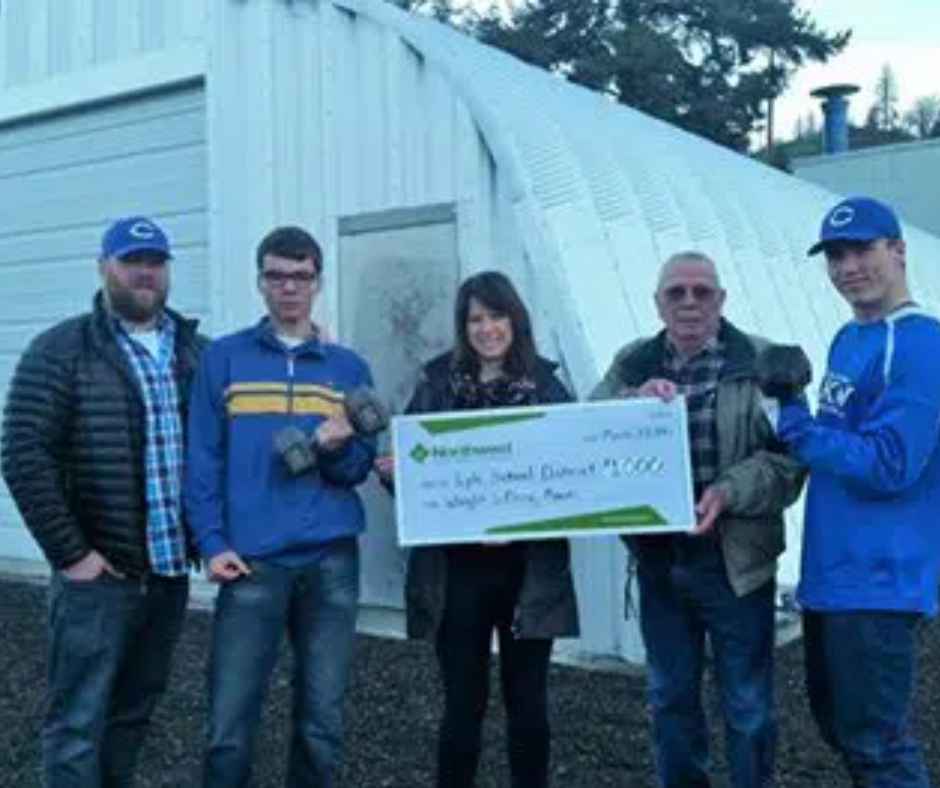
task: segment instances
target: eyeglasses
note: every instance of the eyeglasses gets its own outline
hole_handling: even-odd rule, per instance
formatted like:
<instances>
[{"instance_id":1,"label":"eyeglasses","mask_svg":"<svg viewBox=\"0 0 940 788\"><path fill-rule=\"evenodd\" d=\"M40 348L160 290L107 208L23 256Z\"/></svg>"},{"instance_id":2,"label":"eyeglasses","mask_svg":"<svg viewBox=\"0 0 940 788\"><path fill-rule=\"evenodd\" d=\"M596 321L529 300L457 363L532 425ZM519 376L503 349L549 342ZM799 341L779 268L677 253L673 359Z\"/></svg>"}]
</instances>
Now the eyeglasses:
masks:
<instances>
[{"instance_id":1,"label":"eyeglasses","mask_svg":"<svg viewBox=\"0 0 940 788\"><path fill-rule=\"evenodd\" d=\"M671 304L677 305L686 301L690 298L695 302L701 304L706 304L713 303L717 298L720 292L718 289L705 285L694 285L690 286L678 285L674 285L667 288L662 291L665 300Z\"/></svg>"},{"instance_id":2,"label":"eyeglasses","mask_svg":"<svg viewBox=\"0 0 940 788\"><path fill-rule=\"evenodd\" d=\"M302 271L288 272L276 270L265 270L260 273L261 279L267 284L273 287L281 288L285 286L290 282L299 289L309 287L317 280L317 274L309 271Z\"/></svg>"}]
</instances>

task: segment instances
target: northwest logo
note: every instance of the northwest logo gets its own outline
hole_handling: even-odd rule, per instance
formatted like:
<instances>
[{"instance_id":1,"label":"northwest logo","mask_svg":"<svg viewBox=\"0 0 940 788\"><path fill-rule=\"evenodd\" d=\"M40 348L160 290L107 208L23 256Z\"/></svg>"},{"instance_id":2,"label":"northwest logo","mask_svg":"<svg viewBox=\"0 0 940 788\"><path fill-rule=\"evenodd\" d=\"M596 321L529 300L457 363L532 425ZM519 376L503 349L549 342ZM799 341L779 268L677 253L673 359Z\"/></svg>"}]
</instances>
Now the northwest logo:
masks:
<instances>
[{"instance_id":1,"label":"northwest logo","mask_svg":"<svg viewBox=\"0 0 940 788\"><path fill-rule=\"evenodd\" d=\"M430 454L429 450L423 444L418 444L410 451L410 456L419 463L424 463Z\"/></svg>"},{"instance_id":2,"label":"northwest logo","mask_svg":"<svg viewBox=\"0 0 940 788\"><path fill-rule=\"evenodd\" d=\"M454 446L448 446L416 444L409 453L412 459L422 464L429 460L464 460L469 459L510 457L514 451L511 442L497 444L462 444Z\"/></svg>"}]
</instances>

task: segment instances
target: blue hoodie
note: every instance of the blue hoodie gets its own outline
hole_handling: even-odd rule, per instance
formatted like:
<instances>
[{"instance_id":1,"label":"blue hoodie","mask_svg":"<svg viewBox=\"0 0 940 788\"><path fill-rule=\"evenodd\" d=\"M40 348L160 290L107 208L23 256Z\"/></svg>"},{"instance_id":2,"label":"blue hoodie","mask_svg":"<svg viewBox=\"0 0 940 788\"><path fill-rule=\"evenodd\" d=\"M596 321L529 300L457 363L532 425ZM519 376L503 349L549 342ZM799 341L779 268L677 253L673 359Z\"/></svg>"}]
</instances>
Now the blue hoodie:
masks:
<instances>
[{"instance_id":1,"label":"blue hoodie","mask_svg":"<svg viewBox=\"0 0 940 788\"><path fill-rule=\"evenodd\" d=\"M245 558L260 558L290 563L313 556L329 542L358 534L364 527L364 510L354 487L369 477L376 451L375 440L355 437L335 452L320 454L319 472L293 478L272 444L277 430L292 424L311 434L328 415L342 412L343 392L360 385L371 385L371 374L365 361L348 349L312 338L293 350L280 343L265 320L256 326L214 341L204 353L194 381L190 405L188 451L184 493L187 515L198 549L207 560L230 548Z\"/></svg>"},{"instance_id":2,"label":"blue hoodie","mask_svg":"<svg viewBox=\"0 0 940 788\"><path fill-rule=\"evenodd\" d=\"M906 306L881 320L868 323L850 322L838 332L830 349L827 372L821 383L818 412L814 419L804 401L790 401L781 407L777 431L797 458L811 470L804 523L802 566L798 597L804 608L820 611L871 610L914 611L932 615L936 613L940 563L940 331L940 322L915 306Z\"/></svg>"}]
</instances>

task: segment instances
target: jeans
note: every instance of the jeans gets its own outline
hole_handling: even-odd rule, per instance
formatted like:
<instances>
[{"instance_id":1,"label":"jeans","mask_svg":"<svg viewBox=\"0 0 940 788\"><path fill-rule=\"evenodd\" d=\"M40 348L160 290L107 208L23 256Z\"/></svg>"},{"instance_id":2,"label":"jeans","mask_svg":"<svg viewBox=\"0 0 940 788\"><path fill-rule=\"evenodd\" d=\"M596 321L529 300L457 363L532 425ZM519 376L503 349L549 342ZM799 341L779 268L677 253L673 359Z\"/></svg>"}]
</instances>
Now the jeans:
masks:
<instances>
[{"instance_id":1,"label":"jeans","mask_svg":"<svg viewBox=\"0 0 940 788\"><path fill-rule=\"evenodd\" d=\"M444 618L435 644L443 682L445 706L439 732L437 788L471 788L475 781L481 748L481 731L489 694L491 638L494 628L498 635L501 688L507 719L507 742L512 788L543 788L547 787L550 737L547 703L547 681L552 641L518 638L511 629L522 576L521 551L508 547L490 548L474 547L449 550L447 595Z\"/></svg>"},{"instance_id":2,"label":"jeans","mask_svg":"<svg viewBox=\"0 0 940 788\"><path fill-rule=\"evenodd\" d=\"M729 583L717 540L707 537L666 538L652 550L646 550L638 565L641 629L646 650L657 778L659 788L705 788L711 785L708 735L702 700L706 634L710 644L726 737L729 778L733 788L768 788L773 785L773 763L776 738L773 691L774 626L775 583L771 581L744 597L737 597Z\"/></svg>"},{"instance_id":3,"label":"jeans","mask_svg":"<svg viewBox=\"0 0 940 788\"><path fill-rule=\"evenodd\" d=\"M811 708L824 739L840 753L855 786L859 788L929 788L929 781L923 759L910 731L908 716L914 681L916 631L920 618L918 614L886 611L816 612L805 611L803 620L806 678Z\"/></svg>"},{"instance_id":4,"label":"jeans","mask_svg":"<svg viewBox=\"0 0 940 788\"><path fill-rule=\"evenodd\" d=\"M104 572L92 581L73 581L56 572L51 579L48 629L47 702L41 745L45 788L129 788L133 783L138 757L157 701L166 689L172 654L181 633L188 597L188 578L137 580L117 578Z\"/></svg>"},{"instance_id":5,"label":"jeans","mask_svg":"<svg viewBox=\"0 0 940 788\"><path fill-rule=\"evenodd\" d=\"M251 575L222 585L216 602L209 670L210 719L205 766L204 788L242 788L249 785L255 736L283 634L286 630L294 656L292 725L286 785L290 788L332 788L341 747L344 700L352 663L359 591L359 556L356 541L342 541L330 547L311 564L294 567L258 561L251 562Z\"/></svg>"}]
</instances>

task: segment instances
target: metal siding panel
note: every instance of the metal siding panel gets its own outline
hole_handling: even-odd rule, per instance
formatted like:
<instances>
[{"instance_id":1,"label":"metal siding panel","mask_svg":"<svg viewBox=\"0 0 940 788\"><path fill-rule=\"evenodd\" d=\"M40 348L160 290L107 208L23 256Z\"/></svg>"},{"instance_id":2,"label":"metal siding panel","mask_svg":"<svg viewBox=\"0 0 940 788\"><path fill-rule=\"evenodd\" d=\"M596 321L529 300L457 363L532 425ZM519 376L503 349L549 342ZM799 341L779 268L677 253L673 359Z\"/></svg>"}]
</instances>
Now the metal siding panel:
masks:
<instances>
[{"instance_id":1,"label":"metal siding panel","mask_svg":"<svg viewBox=\"0 0 940 788\"><path fill-rule=\"evenodd\" d=\"M54 56L51 47L51 38L50 34L51 16L48 0L37 0L31 10L29 22L28 49L28 80L37 81L52 75L51 61Z\"/></svg>"},{"instance_id":2,"label":"metal siding panel","mask_svg":"<svg viewBox=\"0 0 940 788\"><path fill-rule=\"evenodd\" d=\"M307 28L297 16L299 5L290 6L289 12L272 18L272 39L283 44L272 48L269 79L270 102L272 123L271 151L272 155L272 177L277 180L277 173L284 173L280 179L283 186L273 190L273 211L277 223L295 222L294 207L297 203L298 185L303 176L298 167L299 139L301 131L295 117L299 112L298 99L308 91L307 76L299 67L296 57L302 47L298 45Z\"/></svg>"},{"instance_id":3,"label":"metal siding panel","mask_svg":"<svg viewBox=\"0 0 940 788\"><path fill-rule=\"evenodd\" d=\"M453 194L456 190L452 164L455 130L456 104L453 90L440 71L425 64L423 110L422 115L426 118L433 118L433 123L428 123L426 131L427 136L428 178L426 189L432 200L445 199L444 195Z\"/></svg>"},{"instance_id":4,"label":"metal siding panel","mask_svg":"<svg viewBox=\"0 0 940 788\"><path fill-rule=\"evenodd\" d=\"M4 306L0 322L0 399L5 391L20 353L33 336L66 315L86 311L99 280L95 262L101 230L115 216L139 212L151 215L168 230L176 255L171 267L173 305L187 313L203 317L207 309L208 268L205 183L206 176L204 132L195 109L201 101L201 91L150 97L133 102L146 122L127 124L128 111L135 109L125 105L105 106L17 127L12 130L0 130L0 161L10 163L10 155L28 148L31 133L41 140L42 155L32 160L27 168L10 166L0 172L0 193L16 193L17 200L0 203L0 292L4 293ZM36 559L40 554L21 526L5 488L0 487L0 556ZM84 158L84 164L69 166L70 161ZM86 154L93 147L94 159Z\"/></svg>"},{"instance_id":5,"label":"metal siding panel","mask_svg":"<svg viewBox=\"0 0 940 788\"><path fill-rule=\"evenodd\" d=\"M349 98L356 103L357 117L352 138L357 153L358 163L355 182L356 190L353 204L342 206L342 213L355 213L370 210L376 210L387 204L384 197L388 176L383 142L388 138L388 119L385 93L384 32L379 26L369 20L359 19L355 25L355 42L350 54L357 59L356 82L354 92Z\"/></svg>"},{"instance_id":6,"label":"metal siding panel","mask_svg":"<svg viewBox=\"0 0 940 788\"><path fill-rule=\"evenodd\" d=\"M190 43L204 40L206 36L206 30L210 13L210 4L219 0L173 0L173 19L180 19L180 25L178 35L178 40Z\"/></svg>"},{"instance_id":7,"label":"metal siding panel","mask_svg":"<svg viewBox=\"0 0 940 788\"><path fill-rule=\"evenodd\" d=\"M141 51L150 52L166 47L168 30L167 15L177 8L177 3L164 0L138 0L137 23L139 27L138 36Z\"/></svg>"},{"instance_id":8,"label":"metal siding panel","mask_svg":"<svg viewBox=\"0 0 940 788\"><path fill-rule=\"evenodd\" d=\"M294 115L297 121L280 124L281 141L278 147L278 169L288 167L284 180L283 207L278 212L278 221L304 224L311 215L306 205L311 201L306 192L314 192L313 203L318 203L315 194L321 188L316 171L311 169L310 148L317 149L321 130L311 107L316 106L319 95L319 69L314 67L318 53L319 43L313 18L312 5L298 2L292 10L292 15L284 17L279 38L290 43L280 50L276 70L280 77L277 96L279 117Z\"/></svg>"},{"instance_id":9,"label":"metal siding panel","mask_svg":"<svg viewBox=\"0 0 940 788\"><path fill-rule=\"evenodd\" d=\"M12 1L8 0L3 5L0 21L3 45L0 49L0 57L4 62L4 87L28 81L29 75L29 41L31 36L30 25L30 14L31 6L23 0Z\"/></svg>"},{"instance_id":10,"label":"metal siding panel","mask_svg":"<svg viewBox=\"0 0 940 788\"><path fill-rule=\"evenodd\" d=\"M242 92L242 74L245 63L241 56L244 25L234 23L228 15L213 13L210 17L208 56L207 103L206 121L208 138L211 142L208 149L209 200L213 208L209 215L211 260L210 306L217 332L230 330L247 310L247 298L230 298L235 282L242 283L247 291L248 282L240 268L231 265L231 261L239 259L249 247L252 231L248 221L249 200L247 192L254 186L247 177L247 162L254 154L246 139L241 139L236 131L244 130L251 121Z\"/></svg>"},{"instance_id":11,"label":"metal siding panel","mask_svg":"<svg viewBox=\"0 0 940 788\"><path fill-rule=\"evenodd\" d=\"M360 173L363 167L357 122L357 110L368 105L359 92L360 85L358 57L356 51L359 46L356 23L352 15L342 12L335 14L334 26L335 37L331 38L331 46L335 60L335 84L331 92L331 102L334 107L337 133L337 144L334 158L337 163L337 176L334 209L337 215L360 212L356 209Z\"/></svg>"},{"instance_id":12,"label":"metal siding panel","mask_svg":"<svg viewBox=\"0 0 940 788\"><path fill-rule=\"evenodd\" d=\"M29 177L32 173L39 179L71 169L92 166L101 161L132 153L136 154L144 150L156 153L195 140L203 144L203 109L198 105L170 108L158 103L150 106L151 112L142 111L138 117L117 112L111 117L96 115L94 122L78 122L68 128L58 125L37 131L33 140L30 133L34 126L26 125L4 133L4 141L0 146L0 177ZM146 132L151 124L157 124L160 134L150 135ZM63 146L63 135L67 136L70 145Z\"/></svg>"},{"instance_id":13,"label":"metal siding panel","mask_svg":"<svg viewBox=\"0 0 940 788\"><path fill-rule=\"evenodd\" d=\"M204 39L207 0L41 0L4 0L0 17L0 88L39 83L53 77L80 72L87 69Z\"/></svg>"},{"instance_id":14,"label":"metal siding panel","mask_svg":"<svg viewBox=\"0 0 940 788\"><path fill-rule=\"evenodd\" d=\"M277 117L274 101L275 81L274 62L275 42L274 31L275 9L266 3L249 3L245 5L246 23L239 31L238 47L243 51L255 45L261 55L248 66L240 62L239 73L241 92L238 100L243 117L250 113L265 119L262 123L247 123L243 126L234 126L242 131L246 153L243 164L246 182L252 185L248 213L249 226L256 229L269 223L278 206L275 193L275 134L276 126L290 119ZM231 153L237 156L237 147Z\"/></svg>"},{"instance_id":15,"label":"metal siding panel","mask_svg":"<svg viewBox=\"0 0 940 788\"><path fill-rule=\"evenodd\" d=\"M427 72L426 64L417 52L396 37L396 45L402 49L402 57L398 60L396 80L399 84L400 95L397 107L393 106L401 132L401 151L397 164L401 185L401 201L406 204L417 204L427 200L429 190L427 186L429 165L428 144L428 122L424 111L425 83Z\"/></svg>"},{"instance_id":16,"label":"metal siding panel","mask_svg":"<svg viewBox=\"0 0 940 788\"><path fill-rule=\"evenodd\" d=\"M383 95L383 113L385 117L385 143L382 147L386 161L385 167L386 177L384 194L379 196L385 204L400 204L404 202L405 180L403 176L404 138L405 128L403 98L406 88L404 61L408 57L399 36L391 30L383 29L384 74L382 79Z\"/></svg>"},{"instance_id":17,"label":"metal siding panel","mask_svg":"<svg viewBox=\"0 0 940 788\"><path fill-rule=\"evenodd\" d=\"M123 0L93 0L93 42L94 60L95 64L118 59L120 43L121 30L118 24L120 8L127 4Z\"/></svg>"},{"instance_id":18,"label":"metal siding panel","mask_svg":"<svg viewBox=\"0 0 940 788\"><path fill-rule=\"evenodd\" d=\"M71 60L73 71L80 71L91 66L94 62L95 47L94 24L94 0L74 0L70 3L73 13L70 26L61 25L58 32L64 37L73 41L73 56Z\"/></svg>"},{"instance_id":19,"label":"metal siding panel","mask_svg":"<svg viewBox=\"0 0 940 788\"><path fill-rule=\"evenodd\" d=\"M794 170L798 176L844 195L866 193L880 198L895 206L904 220L940 237L940 212L936 209L940 202L940 140L927 140L810 159L794 161Z\"/></svg>"}]
</instances>

